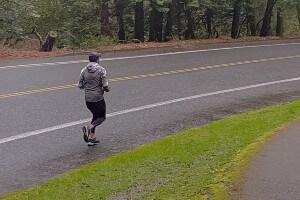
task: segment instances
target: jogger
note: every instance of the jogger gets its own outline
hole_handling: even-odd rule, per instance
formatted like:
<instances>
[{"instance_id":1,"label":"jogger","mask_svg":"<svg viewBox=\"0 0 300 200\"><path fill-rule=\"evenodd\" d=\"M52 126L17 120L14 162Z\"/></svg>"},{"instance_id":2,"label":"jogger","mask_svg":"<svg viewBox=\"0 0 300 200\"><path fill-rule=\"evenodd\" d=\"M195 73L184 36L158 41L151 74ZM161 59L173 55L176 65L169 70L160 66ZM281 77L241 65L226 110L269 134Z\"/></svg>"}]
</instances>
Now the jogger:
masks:
<instances>
[{"instance_id":1,"label":"jogger","mask_svg":"<svg viewBox=\"0 0 300 200\"><path fill-rule=\"evenodd\" d=\"M80 78L78 83L78 87L85 90L85 95L86 105L93 115L91 123L86 126L82 127L82 130L84 134L84 141L88 143L88 145L94 145L99 143L99 140L96 139L96 135L95 133L96 127L103 123L106 118L106 104L104 98L104 91L109 92L110 90L108 86L108 82L106 79L106 70L98 64L100 60L101 55L95 52L89 54L89 59L90 63L81 71Z\"/></svg>"}]
</instances>

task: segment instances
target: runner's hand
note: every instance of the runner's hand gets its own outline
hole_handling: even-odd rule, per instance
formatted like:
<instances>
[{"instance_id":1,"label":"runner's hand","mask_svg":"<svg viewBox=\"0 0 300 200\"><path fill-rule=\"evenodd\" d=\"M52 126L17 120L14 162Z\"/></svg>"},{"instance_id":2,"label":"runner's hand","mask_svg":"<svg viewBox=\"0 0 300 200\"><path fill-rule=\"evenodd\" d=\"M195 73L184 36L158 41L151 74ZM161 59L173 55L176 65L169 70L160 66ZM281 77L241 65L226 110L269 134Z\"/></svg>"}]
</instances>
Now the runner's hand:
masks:
<instances>
[{"instance_id":1,"label":"runner's hand","mask_svg":"<svg viewBox=\"0 0 300 200\"><path fill-rule=\"evenodd\" d=\"M107 86L105 86L104 89L105 92L110 92L110 88Z\"/></svg>"}]
</instances>

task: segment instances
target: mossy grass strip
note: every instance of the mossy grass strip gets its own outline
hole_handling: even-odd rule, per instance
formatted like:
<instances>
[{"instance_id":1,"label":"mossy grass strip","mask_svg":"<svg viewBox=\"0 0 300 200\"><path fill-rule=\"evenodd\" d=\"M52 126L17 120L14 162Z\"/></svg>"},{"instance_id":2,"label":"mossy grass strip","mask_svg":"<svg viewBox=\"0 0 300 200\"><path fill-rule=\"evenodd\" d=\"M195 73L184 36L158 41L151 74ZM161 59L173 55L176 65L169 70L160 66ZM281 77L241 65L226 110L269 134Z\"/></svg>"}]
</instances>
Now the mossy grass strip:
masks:
<instances>
[{"instance_id":1,"label":"mossy grass strip","mask_svg":"<svg viewBox=\"0 0 300 200\"><path fill-rule=\"evenodd\" d=\"M228 189L231 183L241 177L242 172L262 145L267 142L269 137L276 133L279 129L300 118L300 100L291 103L267 108L231 117L227 119L218 121L203 127L189 130L166 138L160 141L145 145L129 152L121 153L117 155L85 166L68 173L61 177L54 179L34 188L6 195L0 199L79 199L194 199L225 199L229 196Z\"/></svg>"}]
</instances>

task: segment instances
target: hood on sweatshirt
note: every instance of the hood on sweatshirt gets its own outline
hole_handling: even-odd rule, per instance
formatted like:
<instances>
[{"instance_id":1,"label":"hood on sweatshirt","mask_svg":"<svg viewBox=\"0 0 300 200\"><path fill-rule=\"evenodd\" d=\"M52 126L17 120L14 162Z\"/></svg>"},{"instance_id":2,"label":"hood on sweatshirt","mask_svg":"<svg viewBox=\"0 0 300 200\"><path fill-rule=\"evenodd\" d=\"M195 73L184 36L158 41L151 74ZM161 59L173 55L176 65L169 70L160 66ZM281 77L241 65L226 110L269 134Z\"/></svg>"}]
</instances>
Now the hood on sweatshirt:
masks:
<instances>
[{"instance_id":1,"label":"hood on sweatshirt","mask_svg":"<svg viewBox=\"0 0 300 200\"><path fill-rule=\"evenodd\" d=\"M88 67L86 67L88 72L90 73L94 73L99 69L100 65L98 63L94 62L90 62L87 66Z\"/></svg>"}]
</instances>

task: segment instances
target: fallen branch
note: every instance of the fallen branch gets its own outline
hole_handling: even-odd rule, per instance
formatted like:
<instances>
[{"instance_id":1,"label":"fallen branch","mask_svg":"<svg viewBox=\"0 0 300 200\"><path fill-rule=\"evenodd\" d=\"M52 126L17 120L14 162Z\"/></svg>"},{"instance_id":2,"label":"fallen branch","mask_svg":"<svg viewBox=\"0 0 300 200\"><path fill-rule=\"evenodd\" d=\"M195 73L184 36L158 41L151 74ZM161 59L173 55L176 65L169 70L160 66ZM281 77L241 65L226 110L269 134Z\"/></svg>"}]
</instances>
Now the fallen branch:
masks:
<instances>
[{"instance_id":1,"label":"fallen branch","mask_svg":"<svg viewBox=\"0 0 300 200\"><path fill-rule=\"evenodd\" d=\"M42 37L37 31L36 27L33 27L32 33L36 35L40 43L40 50L45 52L49 52L52 51L57 35L57 33L53 31L50 31L47 37L43 43L43 41Z\"/></svg>"},{"instance_id":2,"label":"fallen branch","mask_svg":"<svg viewBox=\"0 0 300 200\"><path fill-rule=\"evenodd\" d=\"M36 35L40 43L40 50L42 50L43 42L41 35L38 33L36 27L33 27L32 33Z\"/></svg>"}]
</instances>

